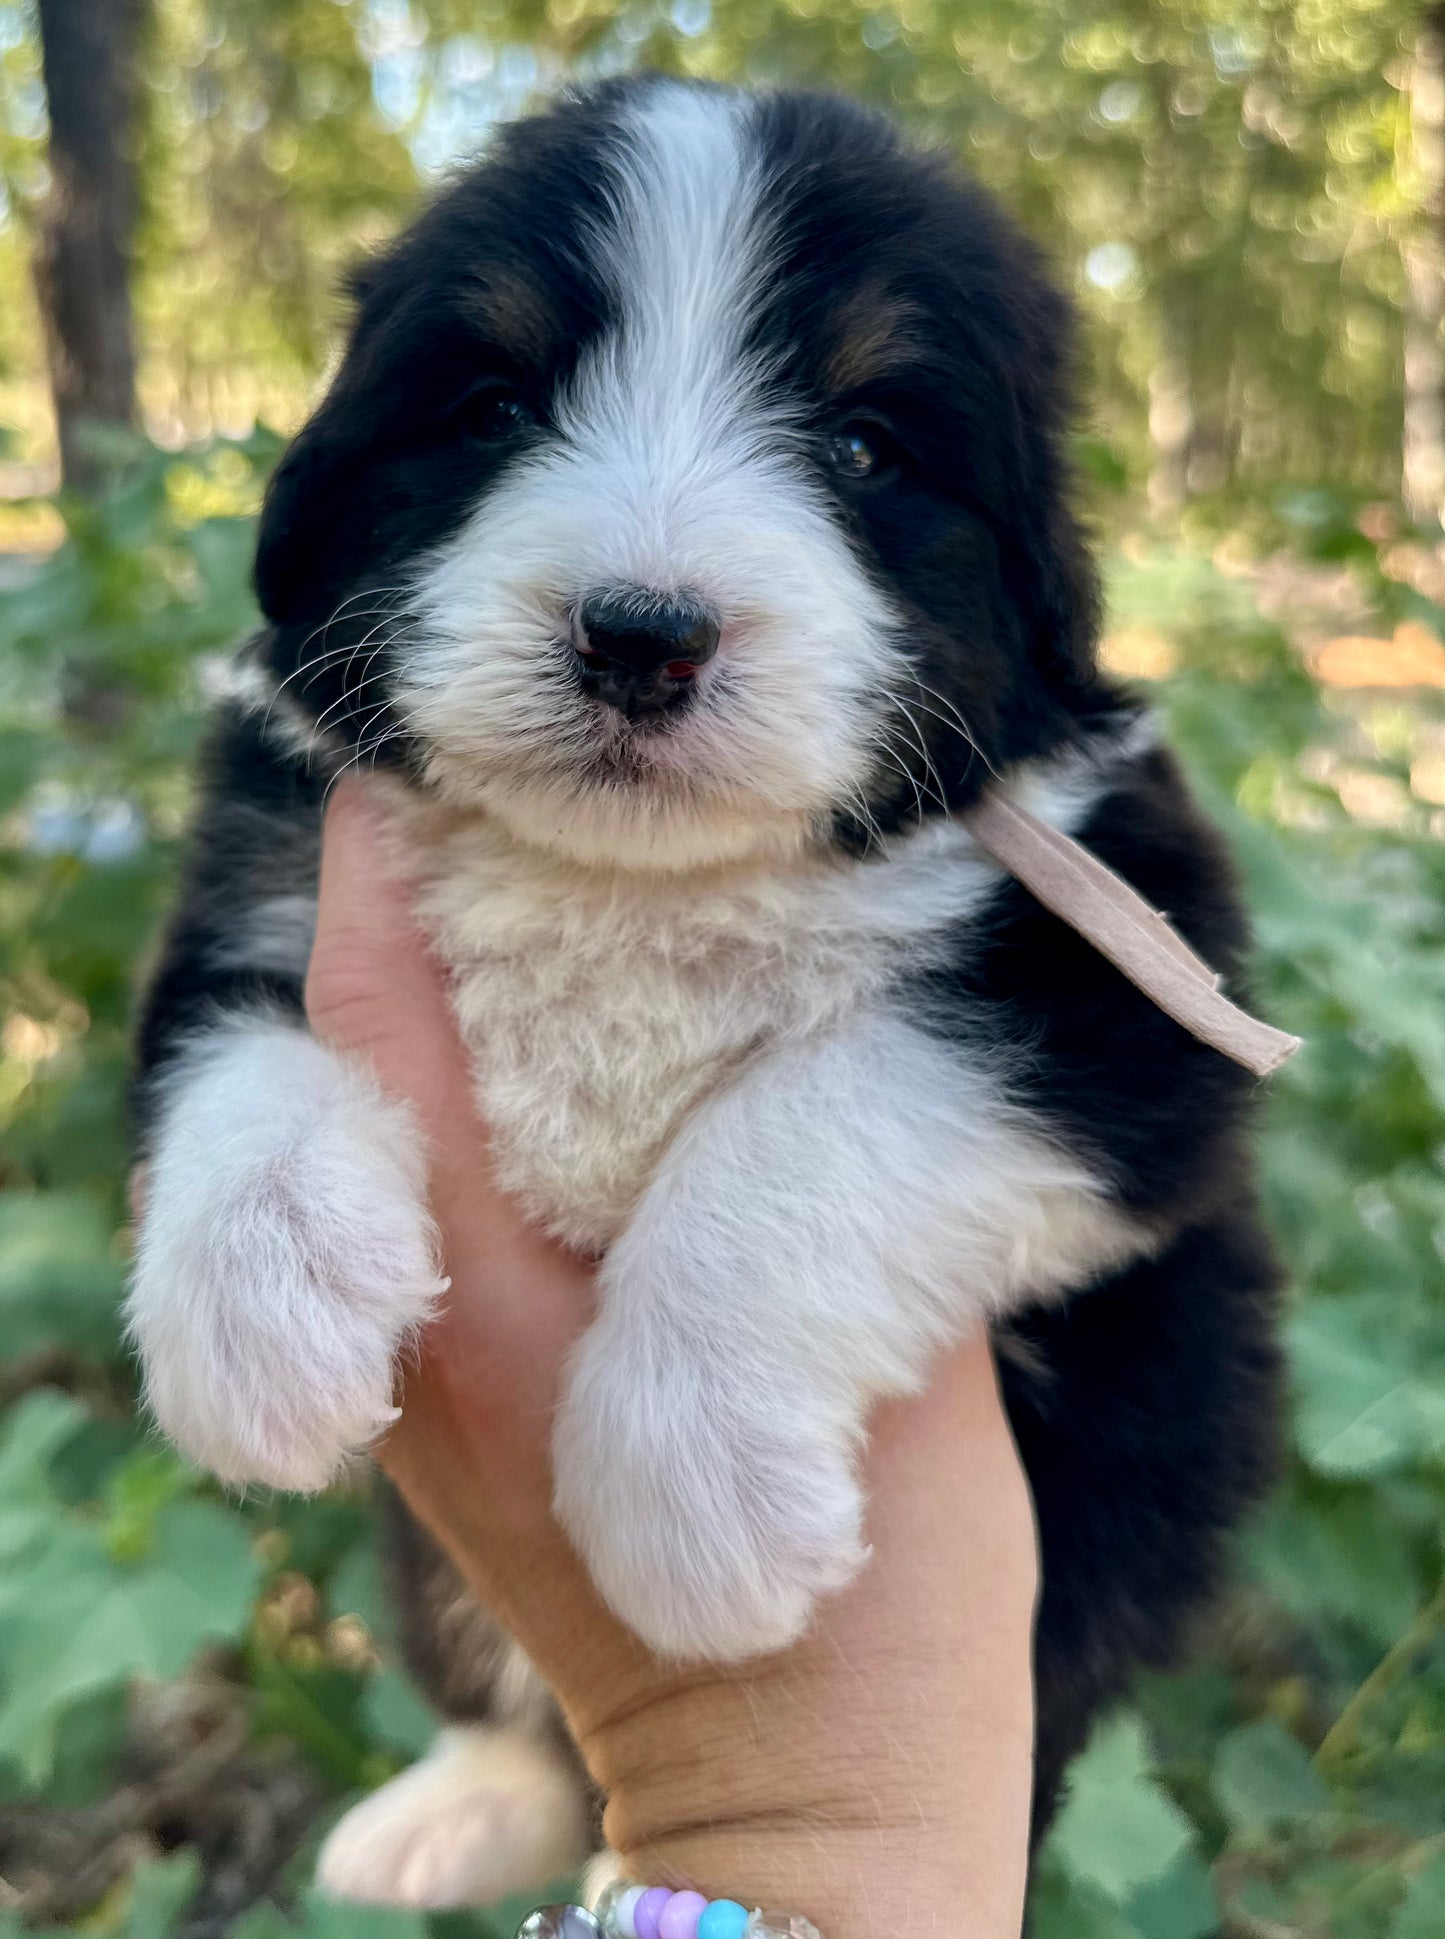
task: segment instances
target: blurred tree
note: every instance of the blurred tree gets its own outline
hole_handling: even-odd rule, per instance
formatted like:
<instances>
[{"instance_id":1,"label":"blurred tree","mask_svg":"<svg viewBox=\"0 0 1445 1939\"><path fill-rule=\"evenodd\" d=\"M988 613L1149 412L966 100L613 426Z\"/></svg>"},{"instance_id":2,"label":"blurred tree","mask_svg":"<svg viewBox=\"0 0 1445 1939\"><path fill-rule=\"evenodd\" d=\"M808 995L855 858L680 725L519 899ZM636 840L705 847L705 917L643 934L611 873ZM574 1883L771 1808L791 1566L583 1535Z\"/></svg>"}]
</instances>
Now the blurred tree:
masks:
<instances>
[{"instance_id":1,"label":"blurred tree","mask_svg":"<svg viewBox=\"0 0 1445 1939\"><path fill-rule=\"evenodd\" d=\"M958 150L1052 248L1088 315L1096 391L1117 457L1163 515L1197 498L1269 499L1282 476L1390 495L1402 470L1402 374L1407 328L1414 370L1429 347L1431 215L1427 15L1393 0L987 0L964 10L944 0L383 0L156 0L141 151L143 202L135 281L144 418L166 440L298 416L334 334L336 277L349 254L385 235L424 181L474 149L492 121L559 79L646 64L693 75L840 86L901 114L925 135ZM24 163L37 138L0 106L0 156L21 218L34 199ZM28 0L0 0L0 62L27 32ZM1440 387L1420 374L1411 449L1427 449L1425 402ZM0 347L18 336L14 314L0 317Z\"/></svg>"},{"instance_id":2,"label":"blurred tree","mask_svg":"<svg viewBox=\"0 0 1445 1939\"><path fill-rule=\"evenodd\" d=\"M1413 162L1418 179L1419 215L1405 248L1407 302L1405 312L1403 451L1404 498L1413 515L1439 521L1445 504L1445 4L1434 0L1423 11L1416 36L1410 84Z\"/></svg>"},{"instance_id":3,"label":"blurred tree","mask_svg":"<svg viewBox=\"0 0 1445 1939\"><path fill-rule=\"evenodd\" d=\"M144 0L39 0L38 10L49 121L50 184L39 212L35 272L56 415L63 482L75 490L93 489L104 472L96 431L104 427L130 427L135 418L135 353L130 284L137 199L135 127Z\"/></svg>"},{"instance_id":4,"label":"blurred tree","mask_svg":"<svg viewBox=\"0 0 1445 1939\"><path fill-rule=\"evenodd\" d=\"M150 63L151 95L143 155L147 210L138 239L137 305L142 334L141 392L150 419L170 439L245 429L255 416L294 421L339 328L338 289L348 263L389 234L417 193L417 172L404 138L376 101L372 55L382 24L406 10L337 4L335 0L162 0Z\"/></svg>"}]
</instances>

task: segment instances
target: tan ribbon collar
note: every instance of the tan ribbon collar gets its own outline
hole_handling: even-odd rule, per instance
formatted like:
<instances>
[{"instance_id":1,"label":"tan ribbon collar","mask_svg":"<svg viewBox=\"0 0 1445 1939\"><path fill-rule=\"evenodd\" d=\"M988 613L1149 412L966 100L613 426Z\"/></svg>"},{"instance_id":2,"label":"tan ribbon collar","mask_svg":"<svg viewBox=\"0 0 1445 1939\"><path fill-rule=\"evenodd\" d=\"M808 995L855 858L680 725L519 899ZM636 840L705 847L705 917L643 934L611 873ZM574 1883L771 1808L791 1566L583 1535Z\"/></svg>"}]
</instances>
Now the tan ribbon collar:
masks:
<instances>
[{"instance_id":1,"label":"tan ribbon collar","mask_svg":"<svg viewBox=\"0 0 1445 1939\"><path fill-rule=\"evenodd\" d=\"M962 819L977 844L1026 886L1039 902L1078 932L1173 1019L1204 1042L1263 1078L1279 1068L1301 1047L1301 1040L1253 1017L1222 994L1221 978L1191 949L1157 910L1084 846L1044 822L995 789L988 789Z\"/></svg>"}]
</instances>

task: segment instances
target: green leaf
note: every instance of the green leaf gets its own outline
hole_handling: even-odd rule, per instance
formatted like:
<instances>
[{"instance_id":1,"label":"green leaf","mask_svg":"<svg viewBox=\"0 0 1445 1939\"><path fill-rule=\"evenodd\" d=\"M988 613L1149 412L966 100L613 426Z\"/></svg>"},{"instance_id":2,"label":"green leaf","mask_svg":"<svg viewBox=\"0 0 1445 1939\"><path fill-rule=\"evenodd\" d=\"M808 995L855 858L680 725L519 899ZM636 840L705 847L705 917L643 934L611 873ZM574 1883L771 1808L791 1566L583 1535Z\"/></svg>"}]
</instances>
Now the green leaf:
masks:
<instances>
[{"instance_id":1,"label":"green leaf","mask_svg":"<svg viewBox=\"0 0 1445 1939\"><path fill-rule=\"evenodd\" d=\"M1096 1886L1066 1876L1046 1865L1038 1876L1030 1895L1030 1939L1145 1939L1138 1926L1121 1911L1116 1903Z\"/></svg>"},{"instance_id":2,"label":"green leaf","mask_svg":"<svg viewBox=\"0 0 1445 1939\"><path fill-rule=\"evenodd\" d=\"M54 1518L54 1495L48 1472L50 1461L85 1427L86 1415L77 1402L51 1389L40 1389L24 1397L6 1414L0 1438L0 1613L5 1607L8 1589L11 1598L20 1592L12 1566L19 1556L49 1536Z\"/></svg>"},{"instance_id":3,"label":"green leaf","mask_svg":"<svg viewBox=\"0 0 1445 1939\"><path fill-rule=\"evenodd\" d=\"M131 1575L131 1605L138 1628L145 1631L150 1661L142 1666L157 1678L177 1675L203 1641L235 1639L244 1633L263 1572L244 1523L235 1512L203 1500L182 1500L168 1507L158 1519L155 1544L145 1564Z\"/></svg>"},{"instance_id":4,"label":"green leaf","mask_svg":"<svg viewBox=\"0 0 1445 1939\"><path fill-rule=\"evenodd\" d=\"M1389 1928L1388 1939L1440 1939L1445 1932L1445 1854L1435 1856L1412 1880Z\"/></svg>"},{"instance_id":5,"label":"green leaf","mask_svg":"<svg viewBox=\"0 0 1445 1939\"><path fill-rule=\"evenodd\" d=\"M21 1398L6 1414L0 1440L0 1506L46 1498L49 1493L47 1471L50 1460L84 1425L87 1417L80 1403L52 1388L39 1388Z\"/></svg>"},{"instance_id":6,"label":"green leaf","mask_svg":"<svg viewBox=\"0 0 1445 1939\"><path fill-rule=\"evenodd\" d=\"M118 1563L109 1552L100 1525L60 1512L52 1514L44 1551L16 1585L0 1584L0 1665L0 1756L17 1764L38 1784L54 1766L60 1719L71 1707L139 1674L163 1680L181 1673L203 1642L238 1638L246 1626L262 1570L238 1517L210 1503L190 1500L173 1503L159 1518L152 1550L139 1564Z\"/></svg>"},{"instance_id":7,"label":"green leaf","mask_svg":"<svg viewBox=\"0 0 1445 1939\"><path fill-rule=\"evenodd\" d=\"M249 1907L230 1928L229 1939L294 1939L301 1929L283 1914L279 1907L269 1900L261 1900Z\"/></svg>"},{"instance_id":8,"label":"green leaf","mask_svg":"<svg viewBox=\"0 0 1445 1939\"><path fill-rule=\"evenodd\" d=\"M390 1642L394 1625L391 1606L383 1581L376 1540L372 1537L356 1544L337 1567L328 1586L327 1607L332 1615L352 1614L358 1616L374 1639L381 1643Z\"/></svg>"},{"instance_id":9,"label":"green leaf","mask_svg":"<svg viewBox=\"0 0 1445 1939\"><path fill-rule=\"evenodd\" d=\"M0 815L7 814L24 800L41 773L47 751L44 741L37 734L13 728L0 731Z\"/></svg>"},{"instance_id":10,"label":"green leaf","mask_svg":"<svg viewBox=\"0 0 1445 1939\"><path fill-rule=\"evenodd\" d=\"M111 1554L119 1561L136 1561L149 1552L154 1545L159 1519L171 1503L196 1486L196 1473L171 1447L147 1443L125 1454L106 1476L104 1487L106 1509L105 1538Z\"/></svg>"},{"instance_id":11,"label":"green leaf","mask_svg":"<svg viewBox=\"0 0 1445 1939\"><path fill-rule=\"evenodd\" d=\"M1288 1329L1298 1395L1300 1447L1311 1464L1321 1474L1372 1475L1412 1460L1419 1445L1418 1420L1404 1358L1371 1335L1358 1312L1346 1301L1315 1301L1295 1318Z\"/></svg>"},{"instance_id":12,"label":"green leaf","mask_svg":"<svg viewBox=\"0 0 1445 1939\"><path fill-rule=\"evenodd\" d=\"M304 1920L302 1930L306 1939L430 1939L425 1915L400 1909L348 1904L330 1900L313 1890L303 1901Z\"/></svg>"},{"instance_id":13,"label":"green leaf","mask_svg":"<svg viewBox=\"0 0 1445 1939\"><path fill-rule=\"evenodd\" d=\"M1215 1762L1212 1787L1232 1830L1247 1837L1261 1836L1280 1824L1310 1818L1329 1809L1329 1793L1305 1749L1274 1720L1267 1719L1232 1732L1221 1744Z\"/></svg>"},{"instance_id":14,"label":"green leaf","mask_svg":"<svg viewBox=\"0 0 1445 1939\"><path fill-rule=\"evenodd\" d=\"M57 1724L52 1768L42 1793L46 1802L64 1809L77 1809L100 1802L109 1788L116 1761L124 1743L129 1716L129 1693L125 1686L117 1684L61 1711Z\"/></svg>"},{"instance_id":15,"label":"green leaf","mask_svg":"<svg viewBox=\"0 0 1445 1939\"><path fill-rule=\"evenodd\" d=\"M1186 1818L1153 1780L1143 1730L1136 1718L1124 1715L1101 1727L1072 1769L1067 1798L1047 1847L1071 1877L1094 1883L1119 1902L1142 1885L1161 1878L1188 1847L1193 1833Z\"/></svg>"},{"instance_id":16,"label":"green leaf","mask_svg":"<svg viewBox=\"0 0 1445 1939\"><path fill-rule=\"evenodd\" d=\"M179 1853L165 1860L141 1863L132 1875L122 1933L124 1939L169 1939L180 1923L183 1910L194 1896L201 1870L199 1855L193 1851Z\"/></svg>"},{"instance_id":17,"label":"green leaf","mask_svg":"<svg viewBox=\"0 0 1445 1939\"><path fill-rule=\"evenodd\" d=\"M1138 1888L1127 1901L1127 1913L1143 1939L1213 1939L1220 1924L1220 1908L1210 1871L1192 1852L1185 1851L1161 1877Z\"/></svg>"},{"instance_id":18,"label":"green leaf","mask_svg":"<svg viewBox=\"0 0 1445 1939\"><path fill-rule=\"evenodd\" d=\"M362 1707L363 1717L372 1734L383 1743L413 1755L419 1755L427 1749L435 1736L438 1726L437 1716L422 1698L411 1681L395 1669L384 1667L369 1679Z\"/></svg>"},{"instance_id":19,"label":"green leaf","mask_svg":"<svg viewBox=\"0 0 1445 1939\"><path fill-rule=\"evenodd\" d=\"M1282 1608L1311 1629L1339 1618L1358 1626L1382 1650L1411 1623L1424 1589L1393 1513L1383 1513L1379 1495L1361 1486L1342 1493L1315 1489L1277 1501L1248 1540L1248 1552L1256 1577L1267 1586Z\"/></svg>"}]
</instances>

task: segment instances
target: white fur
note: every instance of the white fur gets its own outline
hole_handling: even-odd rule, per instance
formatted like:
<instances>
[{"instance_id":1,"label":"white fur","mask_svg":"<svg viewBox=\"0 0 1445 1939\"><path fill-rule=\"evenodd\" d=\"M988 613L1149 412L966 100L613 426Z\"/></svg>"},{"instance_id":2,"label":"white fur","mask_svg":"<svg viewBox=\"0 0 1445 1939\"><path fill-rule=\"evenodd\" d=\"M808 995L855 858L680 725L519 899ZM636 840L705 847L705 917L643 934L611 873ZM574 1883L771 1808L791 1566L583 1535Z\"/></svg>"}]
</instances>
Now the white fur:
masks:
<instances>
[{"instance_id":1,"label":"white fur","mask_svg":"<svg viewBox=\"0 0 1445 1939\"><path fill-rule=\"evenodd\" d=\"M424 912L453 975L453 1002L473 1055L479 1108L490 1128L501 1180L533 1217L582 1250L599 1249L614 1240L686 1115L736 1071L772 1046L825 1033L874 1000L903 965L924 963L998 881L997 872L956 825L937 822L866 863L815 854L768 866L742 864L693 875L661 876L588 868L518 845L494 821L470 820L426 833Z\"/></svg>"},{"instance_id":2,"label":"white fur","mask_svg":"<svg viewBox=\"0 0 1445 1939\"><path fill-rule=\"evenodd\" d=\"M1102 1181L1007 1103L997 1078L898 1017L877 1013L761 1060L698 1110L668 1148L637 1210L600 1269L598 1318L575 1355L556 1436L557 1509L611 1606L659 1651L727 1659L787 1645L806 1625L815 1597L845 1584L863 1559L862 1504L854 1469L868 1410L879 1397L916 1390L938 1349L990 1314L1087 1277L1141 1248L1142 1238L1111 1202Z\"/></svg>"},{"instance_id":3,"label":"white fur","mask_svg":"<svg viewBox=\"0 0 1445 1939\"><path fill-rule=\"evenodd\" d=\"M372 1080L293 1027L252 1015L198 1037L170 1082L149 1166L146 1213L128 1306L128 1325L143 1358L148 1403L159 1424L184 1451L222 1478L308 1490L326 1485L347 1453L366 1445L393 1419L394 1364L398 1353L427 1317L439 1292L433 1235L425 1209L423 1151L405 1107L384 1098Z\"/></svg>"},{"instance_id":4,"label":"white fur","mask_svg":"<svg viewBox=\"0 0 1445 1939\"><path fill-rule=\"evenodd\" d=\"M442 1730L427 1757L349 1810L327 1837L318 1858L317 1881L323 1891L338 1899L433 1909L491 1903L511 1892L545 1885L575 1872L588 1854L588 1812L575 1765L535 1730L468 1726Z\"/></svg>"},{"instance_id":5,"label":"white fur","mask_svg":"<svg viewBox=\"0 0 1445 1939\"><path fill-rule=\"evenodd\" d=\"M590 347L557 405L553 432L535 453L516 461L460 533L423 565L408 603L418 616L399 677L402 711L427 743L432 776L458 803L486 805L515 829L583 860L682 869L802 840L812 819L859 790L873 765L878 694L900 675L889 606L862 570L798 457L796 427L765 396L743 340L753 294L768 257L768 223L739 101L662 83L646 93L620 137L610 218L593 246L621 306L621 327ZM622 586L698 594L720 613L723 637L686 713L638 731L585 698L572 675L568 615L589 591Z\"/></svg>"},{"instance_id":6,"label":"white fur","mask_svg":"<svg viewBox=\"0 0 1445 1939\"><path fill-rule=\"evenodd\" d=\"M494 819L437 815L401 798L425 880L419 907L452 974L455 1009L473 1055L477 1097L503 1181L533 1217L581 1250L600 1250L617 1236L687 1113L769 1047L816 1039L875 1005L904 971L921 969L956 945L960 929L997 887L1001 873L958 824L938 819L891 841L861 863L824 850L672 874L584 866L514 840ZM1128 746L1020 770L1012 785L1051 824L1068 832L1086 816L1108 772L1139 750Z\"/></svg>"}]
</instances>

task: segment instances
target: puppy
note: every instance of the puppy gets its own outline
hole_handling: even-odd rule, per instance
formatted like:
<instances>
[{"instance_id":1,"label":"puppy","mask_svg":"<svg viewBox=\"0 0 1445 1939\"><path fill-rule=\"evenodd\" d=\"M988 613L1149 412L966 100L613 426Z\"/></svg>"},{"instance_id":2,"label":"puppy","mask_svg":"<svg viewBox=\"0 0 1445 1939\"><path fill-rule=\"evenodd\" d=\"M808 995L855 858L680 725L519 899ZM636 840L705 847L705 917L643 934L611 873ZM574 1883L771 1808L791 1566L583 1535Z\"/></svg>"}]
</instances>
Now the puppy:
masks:
<instances>
[{"instance_id":1,"label":"puppy","mask_svg":"<svg viewBox=\"0 0 1445 1939\"><path fill-rule=\"evenodd\" d=\"M1039 1829L1093 1715L1140 1664L1167 1660L1270 1462L1275 1271L1253 1207L1246 1074L1183 1031L976 848L958 817L992 781L1129 878L1236 987L1247 935L1230 869L1144 709L1097 671L1095 576L1067 494L1069 318L1034 254L979 191L851 104L645 80L608 83L516 124L360 277L345 360L269 488L255 575L265 619L215 725L189 872L143 1019L138 1091L150 1200L128 1311L155 1417L182 1448L227 1481L319 1489L392 1418L398 1358L439 1297L422 1154L409 1118L362 1070L307 1037L302 1009L325 789L353 767L388 775L405 817L421 916L447 966L501 1180L533 1220L599 1259L597 1318L570 1367L555 1437L556 1510L613 1609L660 1652L727 1660L786 1646L866 1561L858 1454L871 1406L921 1387L941 1347L990 1325L1042 1529L1044 1589L1037 1644ZM453 1722L436 1755L361 1806L332 1838L322 1875L335 1891L432 1904L484 1898L560 1871L586 1844L590 1808L542 1692L418 1531L403 1525L397 1548L415 1664Z\"/></svg>"}]
</instances>

